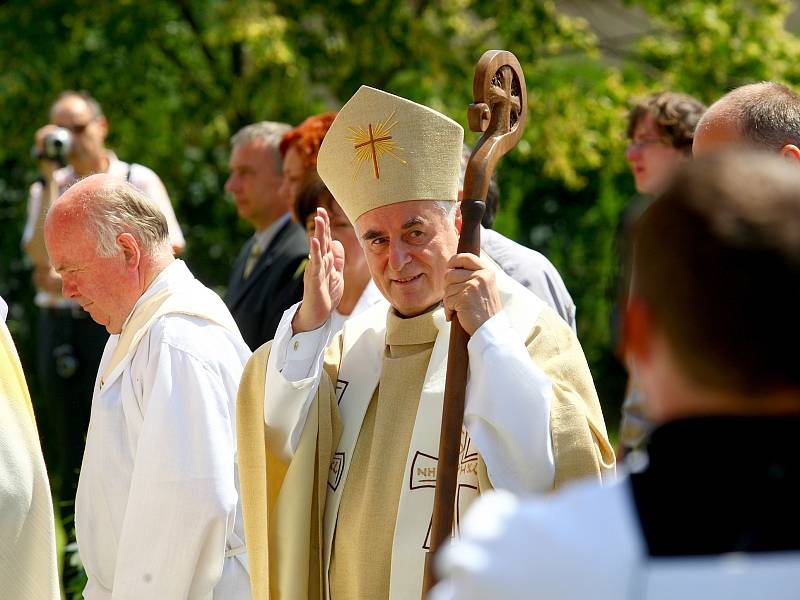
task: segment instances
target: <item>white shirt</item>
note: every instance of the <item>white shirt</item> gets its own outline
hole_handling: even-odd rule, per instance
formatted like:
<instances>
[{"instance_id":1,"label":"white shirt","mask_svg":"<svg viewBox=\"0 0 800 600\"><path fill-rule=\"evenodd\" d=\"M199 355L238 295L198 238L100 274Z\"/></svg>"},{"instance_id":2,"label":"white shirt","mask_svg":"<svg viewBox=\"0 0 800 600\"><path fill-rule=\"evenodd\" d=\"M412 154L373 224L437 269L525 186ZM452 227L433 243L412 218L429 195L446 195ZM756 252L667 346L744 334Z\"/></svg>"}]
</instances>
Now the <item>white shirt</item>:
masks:
<instances>
[{"instance_id":1,"label":"white shirt","mask_svg":"<svg viewBox=\"0 0 800 600\"><path fill-rule=\"evenodd\" d=\"M139 189L157 205L167 219L170 242L173 247L180 248L185 247L185 240L165 187L156 173L147 167L139 164L130 164L118 159L114 152L106 149L106 155L109 161L107 174L126 180ZM23 234L22 242L23 246L32 238L37 224L42 206L43 185L39 182L35 182L30 189L27 220ZM35 302L38 306L57 307L78 307L77 303L52 292L41 290L36 293ZM79 179L72 166L68 165L54 173L53 177L61 195Z\"/></svg>"},{"instance_id":2,"label":"white shirt","mask_svg":"<svg viewBox=\"0 0 800 600\"><path fill-rule=\"evenodd\" d=\"M251 352L240 336L204 319L169 313L156 321L131 353L129 363L120 376L109 380L102 388L95 383L90 423L76 500L76 528L80 554L89 579L83 596L88 599L203 598L250 599L250 590L242 544L243 532L235 458L235 401L242 369ZM185 285L194 278L182 261L175 261L158 276L138 302L142 302L167 286ZM101 374L110 360L120 336L110 336L100 366Z\"/></svg>"},{"instance_id":3,"label":"white shirt","mask_svg":"<svg viewBox=\"0 0 800 600\"><path fill-rule=\"evenodd\" d=\"M601 487L595 483L579 483L550 498L522 500L506 492L489 493L479 499L467 515L461 537L444 550L436 564L443 581L432 591L431 600L485 600L499 598L506 600L660 600L753 599L786 600L800 598L800 553L737 554L688 558L649 558L628 481L624 479L609 486Z\"/></svg>"}]
</instances>

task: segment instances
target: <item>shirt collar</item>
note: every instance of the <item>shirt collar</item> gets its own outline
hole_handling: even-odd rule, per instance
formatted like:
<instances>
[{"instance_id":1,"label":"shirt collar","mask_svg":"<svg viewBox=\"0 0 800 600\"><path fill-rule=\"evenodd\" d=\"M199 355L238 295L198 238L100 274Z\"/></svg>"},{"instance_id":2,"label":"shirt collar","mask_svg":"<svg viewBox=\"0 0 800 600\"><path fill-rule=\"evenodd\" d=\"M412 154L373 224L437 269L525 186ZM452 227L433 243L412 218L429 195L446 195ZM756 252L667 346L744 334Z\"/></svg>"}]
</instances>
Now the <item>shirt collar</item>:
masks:
<instances>
[{"instance_id":1,"label":"shirt collar","mask_svg":"<svg viewBox=\"0 0 800 600\"><path fill-rule=\"evenodd\" d=\"M254 234L255 243L260 247L262 251L266 249L280 230L291 218L291 213L288 211L277 219L265 229Z\"/></svg>"},{"instance_id":2,"label":"shirt collar","mask_svg":"<svg viewBox=\"0 0 800 600\"><path fill-rule=\"evenodd\" d=\"M139 305L145 302L163 288L173 285L178 282L188 280L193 278L193 276L184 262L180 259L176 259L159 273L140 297L135 304L133 308L123 324L121 329L123 330Z\"/></svg>"}]
</instances>

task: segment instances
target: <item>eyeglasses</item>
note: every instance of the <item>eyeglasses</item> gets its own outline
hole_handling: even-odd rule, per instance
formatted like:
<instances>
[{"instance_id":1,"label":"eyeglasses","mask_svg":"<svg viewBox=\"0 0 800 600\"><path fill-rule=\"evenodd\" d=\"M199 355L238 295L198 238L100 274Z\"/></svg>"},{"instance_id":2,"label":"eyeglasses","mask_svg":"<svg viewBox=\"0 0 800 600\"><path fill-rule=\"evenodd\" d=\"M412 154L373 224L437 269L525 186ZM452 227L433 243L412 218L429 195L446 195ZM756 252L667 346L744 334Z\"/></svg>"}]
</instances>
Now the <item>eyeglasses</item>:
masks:
<instances>
[{"instance_id":1,"label":"eyeglasses","mask_svg":"<svg viewBox=\"0 0 800 600\"><path fill-rule=\"evenodd\" d=\"M626 148L627 151L634 151L632 150L640 151L644 148L648 146L655 145L670 145L669 141L664 138L643 138L639 139L630 141Z\"/></svg>"}]
</instances>

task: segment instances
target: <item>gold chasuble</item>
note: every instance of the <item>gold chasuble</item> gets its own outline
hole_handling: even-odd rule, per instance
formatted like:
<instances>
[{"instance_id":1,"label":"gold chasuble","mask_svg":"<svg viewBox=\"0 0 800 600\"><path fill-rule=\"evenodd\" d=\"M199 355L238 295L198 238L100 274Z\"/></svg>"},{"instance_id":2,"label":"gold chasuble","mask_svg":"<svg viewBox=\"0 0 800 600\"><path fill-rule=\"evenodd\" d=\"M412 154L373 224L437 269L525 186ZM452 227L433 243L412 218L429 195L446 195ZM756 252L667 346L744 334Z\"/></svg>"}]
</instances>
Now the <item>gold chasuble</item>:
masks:
<instances>
[{"instance_id":1,"label":"gold chasuble","mask_svg":"<svg viewBox=\"0 0 800 600\"><path fill-rule=\"evenodd\" d=\"M238 459L253 599L384 598L400 599L419 596L432 511L449 330L442 308L413 319L402 320L380 305L348 321L325 352L324 370L295 452L288 464L269 450L270 418L264 415L264 395L284 393L286 383L265 380L271 344L260 347L246 366L237 401ZM597 478L614 468L614 458L588 368L573 332L549 307L500 272L495 273L503 306L536 364L551 381L550 427L555 465L554 487L586 476ZM491 488L490 475L466 431L463 438L457 512L459 518L481 491Z\"/></svg>"},{"instance_id":2,"label":"gold chasuble","mask_svg":"<svg viewBox=\"0 0 800 600\"><path fill-rule=\"evenodd\" d=\"M391 555L401 484L425 375L438 332L431 312L409 319L403 319L390 310L387 319L386 348L382 361L380 382L367 410L356 444L348 478L343 493L334 536L330 570L331 600L354 598L388 598L391 569ZM358 568L367 564L370 568Z\"/></svg>"}]
</instances>

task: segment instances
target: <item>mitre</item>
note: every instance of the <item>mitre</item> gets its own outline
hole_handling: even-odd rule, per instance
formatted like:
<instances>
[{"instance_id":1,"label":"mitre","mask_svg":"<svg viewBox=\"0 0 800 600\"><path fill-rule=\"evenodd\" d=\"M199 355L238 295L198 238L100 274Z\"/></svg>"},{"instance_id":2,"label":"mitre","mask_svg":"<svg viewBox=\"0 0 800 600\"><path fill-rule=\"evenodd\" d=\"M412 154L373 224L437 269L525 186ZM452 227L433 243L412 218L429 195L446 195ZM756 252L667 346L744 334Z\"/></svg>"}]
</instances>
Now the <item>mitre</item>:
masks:
<instances>
[{"instance_id":1,"label":"mitre","mask_svg":"<svg viewBox=\"0 0 800 600\"><path fill-rule=\"evenodd\" d=\"M374 88L363 85L338 113L320 148L317 165L319 175L352 223L367 211L391 204L413 200L457 201L464 129L453 120L430 108Z\"/></svg>"}]
</instances>

